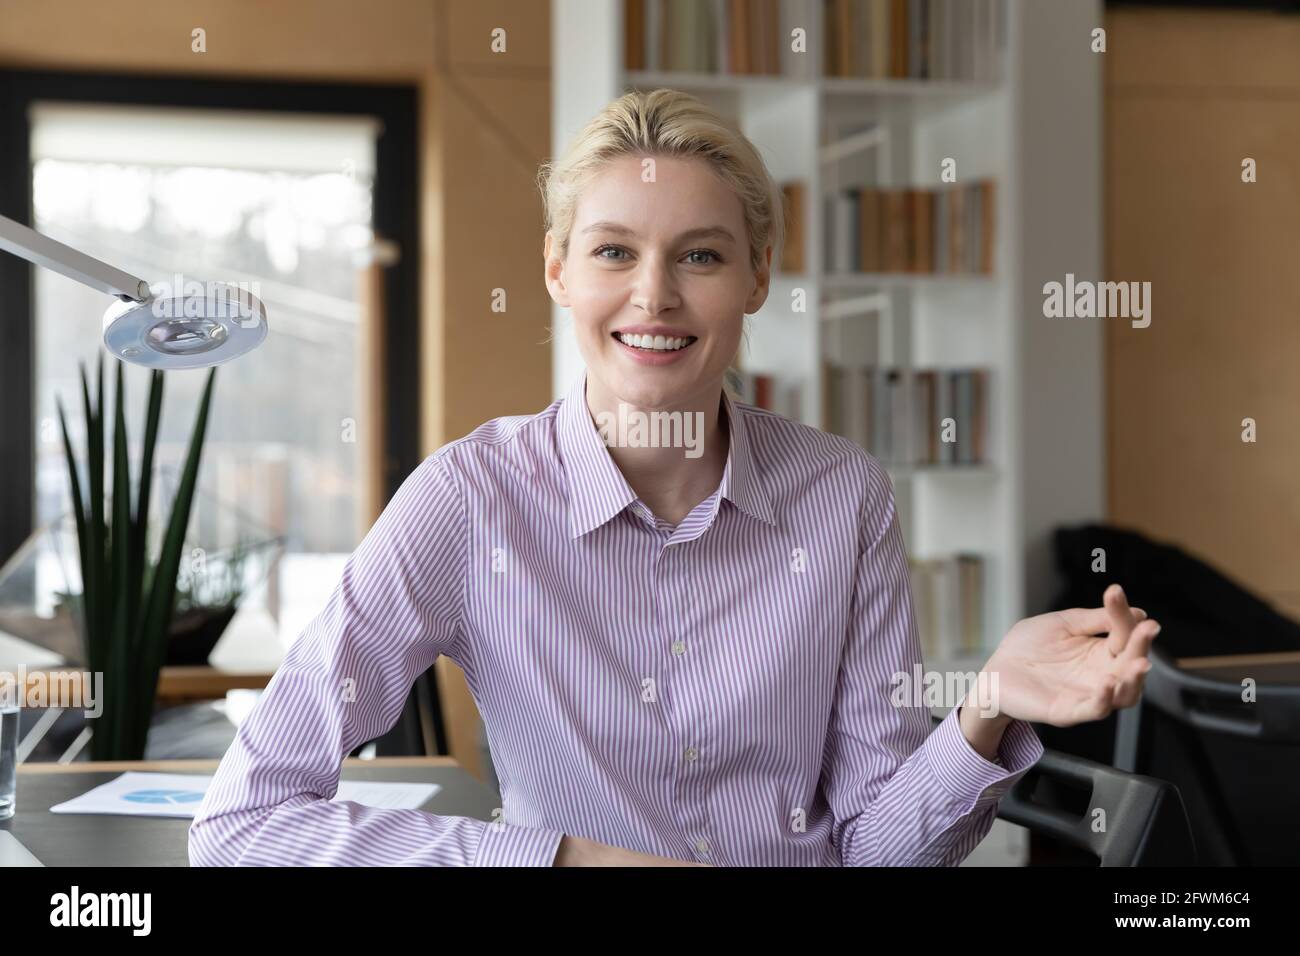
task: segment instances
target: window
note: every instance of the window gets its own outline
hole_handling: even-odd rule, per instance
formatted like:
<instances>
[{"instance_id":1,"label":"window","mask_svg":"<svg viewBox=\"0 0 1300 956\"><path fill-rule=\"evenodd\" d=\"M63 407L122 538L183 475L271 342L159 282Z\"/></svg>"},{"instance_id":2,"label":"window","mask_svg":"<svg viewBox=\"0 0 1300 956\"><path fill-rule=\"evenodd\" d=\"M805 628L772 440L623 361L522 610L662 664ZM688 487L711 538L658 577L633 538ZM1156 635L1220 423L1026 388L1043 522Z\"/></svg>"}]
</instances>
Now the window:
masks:
<instances>
[{"instance_id":1,"label":"window","mask_svg":"<svg viewBox=\"0 0 1300 956\"><path fill-rule=\"evenodd\" d=\"M212 554L234 546L238 538L284 536L284 556L258 600L265 602L283 643L292 639L319 609L370 517L360 513L357 430L375 424L360 420L359 322L361 318L353 256L371 242L375 122L364 118L278 117L225 111L39 103L31 110L34 228L152 282L246 282L267 305L271 334L259 350L218 368L190 537ZM70 497L54 396L61 395L79 449L85 446L78 362L96 363L105 296L48 270L35 271L36 520L41 526L68 512ZM167 372L156 462L161 472L179 474L207 370ZM143 432L149 370L127 365L127 424L135 455ZM105 357L105 401L111 409L115 360Z\"/></svg>"}]
</instances>

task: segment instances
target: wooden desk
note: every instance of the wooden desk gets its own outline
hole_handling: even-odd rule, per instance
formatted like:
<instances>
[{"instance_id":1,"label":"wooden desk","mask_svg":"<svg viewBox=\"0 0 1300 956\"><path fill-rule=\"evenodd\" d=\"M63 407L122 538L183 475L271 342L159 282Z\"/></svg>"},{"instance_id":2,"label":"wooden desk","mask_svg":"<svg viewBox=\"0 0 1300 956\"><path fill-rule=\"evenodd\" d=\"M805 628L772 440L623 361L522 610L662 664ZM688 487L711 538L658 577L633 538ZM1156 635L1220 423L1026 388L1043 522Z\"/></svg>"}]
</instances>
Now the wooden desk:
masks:
<instances>
[{"instance_id":1,"label":"wooden desk","mask_svg":"<svg viewBox=\"0 0 1300 956\"><path fill-rule=\"evenodd\" d=\"M274 670L238 670L202 665L198 666L165 666L160 671L157 699L160 706L199 700L222 700L230 689L264 689L273 677ZM54 686L66 686L71 694L75 685L79 689L85 670L67 667L47 667L26 670L27 680L44 679ZM80 699L87 699L84 693Z\"/></svg>"},{"instance_id":2,"label":"wooden desk","mask_svg":"<svg viewBox=\"0 0 1300 956\"><path fill-rule=\"evenodd\" d=\"M157 697L160 705L200 700L213 700L225 698L227 691L233 689L264 689L270 681L274 672L259 670L242 670L238 671L209 666L168 666L161 669Z\"/></svg>"},{"instance_id":3,"label":"wooden desk","mask_svg":"<svg viewBox=\"0 0 1300 956\"><path fill-rule=\"evenodd\" d=\"M214 773L218 760L177 760L173 761L142 761L20 764L18 771L15 815L0 824L0 828L10 830L45 866L188 866L188 818L137 817L90 814L51 814L49 807L79 795L130 770L175 773ZM348 759L343 763L342 779L434 783L443 787L421 809L435 814L468 816L488 821L501 802L496 794L469 775L450 757L385 757L368 760Z\"/></svg>"},{"instance_id":4,"label":"wooden desk","mask_svg":"<svg viewBox=\"0 0 1300 956\"><path fill-rule=\"evenodd\" d=\"M1300 684L1300 651L1255 654L1221 655L1201 657L1180 658L1175 661L1180 668L1205 677L1239 683L1245 678L1253 678L1257 684Z\"/></svg>"}]
</instances>

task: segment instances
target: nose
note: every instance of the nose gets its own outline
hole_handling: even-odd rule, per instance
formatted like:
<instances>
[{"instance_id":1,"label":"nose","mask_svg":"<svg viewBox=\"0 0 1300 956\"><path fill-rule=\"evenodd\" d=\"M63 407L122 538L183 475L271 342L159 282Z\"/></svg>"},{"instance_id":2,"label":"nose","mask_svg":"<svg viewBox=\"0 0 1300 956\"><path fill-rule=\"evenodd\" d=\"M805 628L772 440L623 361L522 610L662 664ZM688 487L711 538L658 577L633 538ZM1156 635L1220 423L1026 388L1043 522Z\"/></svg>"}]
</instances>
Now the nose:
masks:
<instances>
[{"instance_id":1,"label":"nose","mask_svg":"<svg viewBox=\"0 0 1300 956\"><path fill-rule=\"evenodd\" d=\"M647 255L639 263L633 275L632 304L650 315L656 315L665 310L676 307L679 301L676 279L669 264L665 263L660 256Z\"/></svg>"}]
</instances>

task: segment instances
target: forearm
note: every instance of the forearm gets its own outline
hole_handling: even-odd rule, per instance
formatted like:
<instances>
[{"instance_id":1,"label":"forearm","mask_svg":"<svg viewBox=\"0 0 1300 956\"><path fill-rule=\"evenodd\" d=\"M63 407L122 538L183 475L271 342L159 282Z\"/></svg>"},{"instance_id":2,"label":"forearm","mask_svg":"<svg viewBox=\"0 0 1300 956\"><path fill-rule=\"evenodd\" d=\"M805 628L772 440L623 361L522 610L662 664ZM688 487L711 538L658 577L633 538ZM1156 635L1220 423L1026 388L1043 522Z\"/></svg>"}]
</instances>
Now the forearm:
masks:
<instances>
[{"instance_id":1,"label":"forearm","mask_svg":"<svg viewBox=\"0 0 1300 956\"><path fill-rule=\"evenodd\" d=\"M490 823L462 816L438 815L412 809L377 808L346 801L334 801L303 794L274 807L239 810L194 820L189 833L189 858L192 866L543 866L551 865L560 836L558 832Z\"/></svg>"},{"instance_id":2,"label":"forearm","mask_svg":"<svg viewBox=\"0 0 1300 956\"><path fill-rule=\"evenodd\" d=\"M978 706L962 706L959 713L959 723L963 735L972 748L985 759L992 762L997 758L1004 733L1012 719L1000 713L993 715L983 714Z\"/></svg>"}]
</instances>

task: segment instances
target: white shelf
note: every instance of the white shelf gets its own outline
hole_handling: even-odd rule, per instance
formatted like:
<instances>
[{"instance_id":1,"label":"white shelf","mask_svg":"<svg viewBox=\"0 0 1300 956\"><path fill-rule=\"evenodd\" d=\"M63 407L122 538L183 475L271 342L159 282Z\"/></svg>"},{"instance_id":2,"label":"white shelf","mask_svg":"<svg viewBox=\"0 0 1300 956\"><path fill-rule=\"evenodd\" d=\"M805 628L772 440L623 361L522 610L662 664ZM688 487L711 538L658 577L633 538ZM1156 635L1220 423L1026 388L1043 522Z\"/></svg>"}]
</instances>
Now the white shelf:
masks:
<instances>
[{"instance_id":1,"label":"white shelf","mask_svg":"<svg viewBox=\"0 0 1300 956\"><path fill-rule=\"evenodd\" d=\"M1000 281L997 275L958 273L822 273L818 278L818 284L824 291L851 292L881 287L932 288L994 288Z\"/></svg>"},{"instance_id":2,"label":"white shelf","mask_svg":"<svg viewBox=\"0 0 1300 956\"><path fill-rule=\"evenodd\" d=\"M735 74L636 70L625 73L629 85L639 89L650 89L666 86L687 90L699 89L741 92L760 86L800 88L810 87L825 95L876 100L890 98L908 100L944 100L950 103L998 92L1003 85L996 81L916 79L904 78L805 77L776 74Z\"/></svg>"},{"instance_id":3,"label":"white shelf","mask_svg":"<svg viewBox=\"0 0 1300 956\"><path fill-rule=\"evenodd\" d=\"M855 96L872 99L886 97L921 99L941 99L955 102L1000 92L1003 88L1002 83L991 81L953 81L926 79L884 79L825 77L814 81L824 94L849 97Z\"/></svg>"},{"instance_id":4,"label":"white shelf","mask_svg":"<svg viewBox=\"0 0 1300 956\"><path fill-rule=\"evenodd\" d=\"M757 74L749 75L648 71L628 71L626 75L629 87L646 90L662 87L671 87L688 91L698 90L743 92L758 88L800 88L810 86L814 81L805 78L791 77L774 74Z\"/></svg>"}]
</instances>

